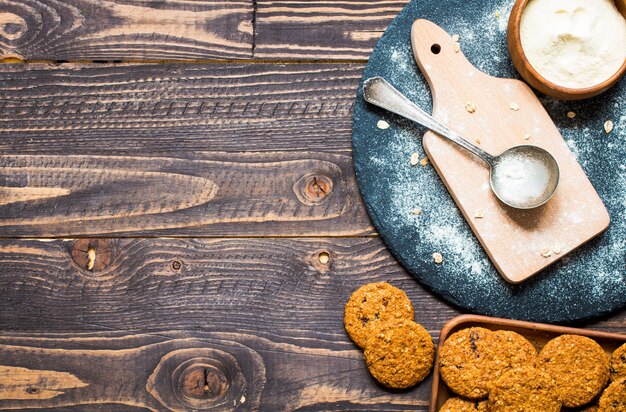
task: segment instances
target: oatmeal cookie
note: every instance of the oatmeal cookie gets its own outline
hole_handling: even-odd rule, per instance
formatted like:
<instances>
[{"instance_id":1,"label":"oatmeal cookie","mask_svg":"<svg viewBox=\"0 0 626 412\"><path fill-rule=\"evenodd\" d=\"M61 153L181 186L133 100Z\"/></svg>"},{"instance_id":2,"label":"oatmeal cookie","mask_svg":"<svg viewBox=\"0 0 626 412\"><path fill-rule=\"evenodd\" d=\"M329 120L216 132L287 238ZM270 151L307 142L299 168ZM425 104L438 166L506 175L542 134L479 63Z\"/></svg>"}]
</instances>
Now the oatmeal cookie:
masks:
<instances>
[{"instance_id":1,"label":"oatmeal cookie","mask_svg":"<svg viewBox=\"0 0 626 412\"><path fill-rule=\"evenodd\" d=\"M497 348L495 353L496 363L502 367L496 373L496 379L510 369L525 366L533 366L537 357L537 351L533 344L521 335L515 332L507 330L498 330L494 332L496 339Z\"/></svg>"},{"instance_id":2,"label":"oatmeal cookie","mask_svg":"<svg viewBox=\"0 0 626 412\"><path fill-rule=\"evenodd\" d=\"M609 379L609 360L602 347L595 341L587 337L575 335L561 335L548 342L540 352L537 363L538 368L548 373L555 381L564 406L569 407L575 407L587 404L600 394Z\"/></svg>"},{"instance_id":3,"label":"oatmeal cookie","mask_svg":"<svg viewBox=\"0 0 626 412\"><path fill-rule=\"evenodd\" d=\"M626 379L623 379L615 381L605 390L600 399L598 412L622 412L626 411Z\"/></svg>"},{"instance_id":4,"label":"oatmeal cookie","mask_svg":"<svg viewBox=\"0 0 626 412\"><path fill-rule=\"evenodd\" d=\"M434 345L430 334L420 325L408 320L394 320L378 325L368 340L365 351L365 358L367 366L372 376L382 384L391 388L408 388L423 380L431 371L434 360Z\"/></svg>"},{"instance_id":5,"label":"oatmeal cookie","mask_svg":"<svg viewBox=\"0 0 626 412\"><path fill-rule=\"evenodd\" d=\"M344 316L344 323L347 333L359 348L365 348L367 341L375 327L384 321L403 319L410 320L414 320L414 311L410 300L405 292L385 282L365 284L352 294L345 307Z\"/></svg>"},{"instance_id":6,"label":"oatmeal cookie","mask_svg":"<svg viewBox=\"0 0 626 412\"><path fill-rule=\"evenodd\" d=\"M487 401L468 400L456 397L457 398L451 398L447 400L439 411L440 412L487 412Z\"/></svg>"},{"instance_id":7,"label":"oatmeal cookie","mask_svg":"<svg viewBox=\"0 0 626 412\"><path fill-rule=\"evenodd\" d=\"M620 380L626 377L626 343L614 351L611 358L610 363L610 379L613 383L613 381Z\"/></svg>"},{"instance_id":8,"label":"oatmeal cookie","mask_svg":"<svg viewBox=\"0 0 626 412\"><path fill-rule=\"evenodd\" d=\"M549 374L541 371L532 366L525 366L512 369L505 373L495 382L494 386L489 395L488 411L493 412L560 412L562 404L557 391L556 384Z\"/></svg>"},{"instance_id":9,"label":"oatmeal cookie","mask_svg":"<svg viewBox=\"0 0 626 412\"><path fill-rule=\"evenodd\" d=\"M496 351L498 340L493 332L485 328L473 327L460 330L454 333L447 338L439 354L439 362L441 377L452 391L461 396L471 399L478 399L486 397L494 382L499 367L496 362Z\"/></svg>"}]
</instances>

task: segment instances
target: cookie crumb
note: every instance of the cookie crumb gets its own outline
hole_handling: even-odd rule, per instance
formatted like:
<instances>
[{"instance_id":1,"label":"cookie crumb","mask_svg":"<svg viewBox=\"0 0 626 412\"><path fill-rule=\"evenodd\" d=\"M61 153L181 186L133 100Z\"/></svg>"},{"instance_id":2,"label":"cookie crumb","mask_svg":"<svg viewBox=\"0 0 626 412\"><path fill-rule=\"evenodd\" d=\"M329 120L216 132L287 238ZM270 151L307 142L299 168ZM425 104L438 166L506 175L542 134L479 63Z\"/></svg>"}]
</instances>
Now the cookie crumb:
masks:
<instances>
[{"instance_id":1,"label":"cookie crumb","mask_svg":"<svg viewBox=\"0 0 626 412\"><path fill-rule=\"evenodd\" d=\"M477 139L475 140L476 144L480 145L481 144L481 140L479 139Z\"/></svg>"},{"instance_id":2,"label":"cookie crumb","mask_svg":"<svg viewBox=\"0 0 626 412\"><path fill-rule=\"evenodd\" d=\"M469 113L474 113L476 110L476 105L468 101L465 106L465 110Z\"/></svg>"},{"instance_id":3,"label":"cookie crumb","mask_svg":"<svg viewBox=\"0 0 626 412\"><path fill-rule=\"evenodd\" d=\"M484 213L483 213L482 209L477 209L474 214L474 217L477 218L482 218L484 217Z\"/></svg>"},{"instance_id":4,"label":"cookie crumb","mask_svg":"<svg viewBox=\"0 0 626 412\"><path fill-rule=\"evenodd\" d=\"M561 245L557 243L553 246L553 247L552 251L556 254L560 254L561 250Z\"/></svg>"},{"instance_id":5,"label":"cookie crumb","mask_svg":"<svg viewBox=\"0 0 626 412\"><path fill-rule=\"evenodd\" d=\"M571 119L572 119L576 117L576 113L572 111L568 111L570 112L567 112L567 117Z\"/></svg>"},{"instance_id":6,"label":"cookie crumb","mask_svg":"<svg viewBox=\"0 0 626 412\"><path fill-rule=\"evenodd\" d=\"M520 110L519 109L519 105L517 103L513 102L511 102L509 106L511 110L516 111Z\"/></svg>"},{"instance_id":7,"label":"cookie crumb","mask_svg":"<svg viewBox=\"0 0 626 412\"><path fill-rule=\"evenodd\" d=\"M552 255L552 250L549 248L543 248L540 253L544 258L548 258L549 257Z\"/></svg>"},{"instance_id":8,"label":"cookie crumb","mask_svg":"<svg viewBox=\"0 0 626 412\"><path fill-rule=\"evenodd\" d=\"M380 129L388 129L390 125L384 120L379 120L377 123L377 127Z\"/></svg>"},{"instance_id":9,"label":"cookie crumb","mask_svg":"<svg viewBox=\"0 0 626 412\"><path fill-rule=\"evenodd\" d=\"M443 262L443 258L441 254L437 252L436 252L432 254L433 259L436 264L441 264Z\"/></svg>"},{"instance_id":10,"label":"cookie crumb","mask_svg":"<svg viewBox=\"0 0 626 412\"><path fill-rule=\"evenodd\" d=\"M524 137L525 140L529 140L531 136L530 134L526 134Z\"/></svg>"},{"instance_id":11,"label":"cookie crumb","mask_svg":"<svg viewBox=\"0 0 626 412\"><path fill-rule=\"evenodd\" d=\"M498 18L500 17L500 12L498 11L495 12L495 17Z\"/></svg>"},{"instance_id":12,"label":"cookie crumb","mask_svg":"<svg viewBox=\"0 0 626 412\"><path fill-rule=\"evenodd\" d=\"M428 157L425 157L421 159L419 163L420 163L421 166L425 166L428 165L429 161Z\"/></svg>"},{"instance_id":13,"label":"cookie crumb","mask_svg":"<svg viewBox=\"0 0 626 412\"><path fill-rule=\"evenodd\" d=\"M460 50L460 44L458 42L454 42L453 45L453 49L455 53L458 53Z\"/></svg>"},{"instance_id":14,"label":"cookie crumb","mask_svg":"<svg viewBox=\"0 0 626 412\"><path fill-rule=\"evenodd\" d=\"M607 120L604 124L604 129L607 134L609 134L613 129L614 125L613 121L609 120Z\"/></svg>"},{"instance_id":15,"label":"cookie crumb","mask_svg":"<svg viewBox=\"0 0 626 412\"><path fill-rule=\"evenodd\" d=\"M457 34L453 34L455 35L452 35L452 38L453 42L458 42L460 38L461 37Z\"/></svg>"},{"instance_id":16,"label":"cookie crumb","mask_svg":"<svg viewBox=\"0 0 626 412\"><path fill-rule=\"evenodd\" d=\"M410 164L411 166L415 166L417 165L419 161L419 157L418 153L412 153L410 160Z\"/></svg>"},{"instance_id":17,"label":"cookie crumb","mask_svg":"<svg viewBox=\"0 0 626 412\"><path fill-rule=\"evenodd\" d=\"M422 213L422 209L420 208L414 208L411 213L414 215L421 215Z\"/></svg>"}]
</instances>

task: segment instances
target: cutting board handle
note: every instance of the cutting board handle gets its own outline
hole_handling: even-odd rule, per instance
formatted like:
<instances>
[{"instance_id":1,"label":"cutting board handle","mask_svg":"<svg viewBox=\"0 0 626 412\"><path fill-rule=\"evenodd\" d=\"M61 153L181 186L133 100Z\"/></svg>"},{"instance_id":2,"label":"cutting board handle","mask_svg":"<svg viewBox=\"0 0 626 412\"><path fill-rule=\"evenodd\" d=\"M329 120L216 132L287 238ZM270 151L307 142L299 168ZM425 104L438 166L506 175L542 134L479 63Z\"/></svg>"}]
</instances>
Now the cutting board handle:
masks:
<instances>
[{"instance_id":1,"label":"cutting board handle","mask_svg":"<svg viewBox=\"0 0 626 412\"><path fill-rule=\"evenodd\" d=\"M455 42L447 32L437 25L425 19L418 19L413 23L411 33L411 40L414 57L421 71L424 74L435 100L438 88L445 88L464 80L470 81L477 76L481 77L486 76L471 64L460 51L460 46L455 46Z\"/></svg>"}]
</instances>

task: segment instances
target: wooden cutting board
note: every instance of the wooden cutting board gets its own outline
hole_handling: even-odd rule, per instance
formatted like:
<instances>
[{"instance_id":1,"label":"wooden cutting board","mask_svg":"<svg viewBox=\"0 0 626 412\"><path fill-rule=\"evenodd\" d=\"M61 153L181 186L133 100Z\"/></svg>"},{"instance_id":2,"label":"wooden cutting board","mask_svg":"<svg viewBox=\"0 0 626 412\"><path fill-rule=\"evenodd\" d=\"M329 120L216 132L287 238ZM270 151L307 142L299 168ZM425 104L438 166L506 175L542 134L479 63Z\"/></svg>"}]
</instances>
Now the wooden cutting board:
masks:
<instances>
[{"instance_id":1,"label":"wooden cutting board","mask_svg":"<svg viewBox=\"0 0 626 412\"><path fill-rule=\"evenodd\" d=\"M433 100L433 116L445 125L492 155L497 155L515 145L532 144L544 148L554 156L559 165L561 176L559 187L551 200L543 206L529 210L519 210L511 208L498 201L490 190L488 166L468 152L430 131L424 135L423 146L430 160L499 273L510 283L521 283L605 230L609 224L609 215L600 198L548 114L531 89L519 80L496 78L482 73L467 60L451 36L438 26L428 20L418 19L413 23L411 37L414 56L431 89ZM472 113L465 108L468 104L476 109ZM459 42L463 48L463 38Z\"/></svg>"}]
</instances>

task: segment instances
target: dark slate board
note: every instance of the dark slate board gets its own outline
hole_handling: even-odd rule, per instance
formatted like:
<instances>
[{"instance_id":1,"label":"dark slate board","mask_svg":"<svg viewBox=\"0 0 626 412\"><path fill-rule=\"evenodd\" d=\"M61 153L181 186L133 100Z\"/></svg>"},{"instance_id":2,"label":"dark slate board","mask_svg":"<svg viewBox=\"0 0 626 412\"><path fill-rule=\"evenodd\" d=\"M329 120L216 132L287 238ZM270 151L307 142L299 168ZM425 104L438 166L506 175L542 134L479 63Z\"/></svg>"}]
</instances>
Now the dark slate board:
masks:
<instances>
[{"instance_id":1,"label":"dark slate board","mask_svg":"<svg viewBox=\"0 0 626 412\"><path fill-rule=\"evenodd\" d=\"M410 166L409 159L412 152L425 156L420 142L424 129L400 118L367 105L364 101L359 87L354 110L353 138L354 162L360 190L374 224L393 254L419 281L449 302L472 312L495 316L553 323L569 322L596 317L624 306L626 299L626 130L625 99L626 81L622 79L618 85L597 98L578 102L562 102L540 96L542 101L608 208L612 222L608 231L521 285L510 285L499 276L432 167ZM436 23L452 34L460 34L462 51L474 65L489 75L520 78L510 61L506 45L506 25L513 0L487 2L480 0L424 0L410 2L391 24L377 45L364 72L363 79L378 75L386 78L427 112L432 109L430 91L413 59L410 44L410 27L415 18L426 18ZM603 123L612 119L616 128L608 135L604 134ZM445 263L437 266L433 261L432 252L441 252ZM391 126L384 131L376 127L379 119L385 119ZM573 120L566 116L568 110L578 113ZM410 213L415 208L423 209L421 216Z\"/></svg>"}]
</instances>

